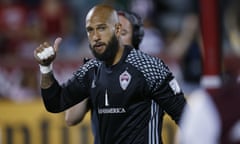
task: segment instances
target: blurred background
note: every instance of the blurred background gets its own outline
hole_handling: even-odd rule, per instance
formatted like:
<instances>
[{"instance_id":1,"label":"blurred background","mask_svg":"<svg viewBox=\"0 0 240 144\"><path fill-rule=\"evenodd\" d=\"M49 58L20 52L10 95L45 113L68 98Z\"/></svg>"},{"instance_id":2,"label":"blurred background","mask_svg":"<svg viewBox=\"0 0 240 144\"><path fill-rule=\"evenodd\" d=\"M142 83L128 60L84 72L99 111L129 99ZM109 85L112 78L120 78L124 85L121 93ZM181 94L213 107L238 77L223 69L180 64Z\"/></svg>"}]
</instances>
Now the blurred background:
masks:
<instances>
[{"instance_id":1,"label":"blurred background","mask_svg":"<svg viewBox=\"0 0 240 144\"><path fill-rule=\"evenodd\" d=\"M54 64L54 72L59 80L63 82L81 65L84 57L92 57L88 47L88 43L85 28L85 16L90 8L99 3L106 3L112 5L118 10L127 10L135 12L143 18L145 35L140 46L141 50L152 55L157 56L164 60L177 78L187 97L194 90L200 86L200 81L203 74L203 50L203 39L201 31L201 15L204 8L200 9L200 2L204 0L86 0L0 0L0 144L89 144L93 142L92 138L89 114L80 125L69 128L64 124L64 114L50 114L44 109L39 92L39 68L33 57L33 51L41 42L48 41L53 43L56 37L62 37L63 39L57 59ZM214 3L214 8L217 12L216 17L211 18L217 21L218 39L216 48L221 52L221 62L226 62L224 69L238 70L239 66L238 62L240 55L240 0L212 0ZM166 115L164 126L164 141L169 144L173 143L176 127ZM209 9L205 8L204 13L208 13Z\"/></svg>"}]
</instances>

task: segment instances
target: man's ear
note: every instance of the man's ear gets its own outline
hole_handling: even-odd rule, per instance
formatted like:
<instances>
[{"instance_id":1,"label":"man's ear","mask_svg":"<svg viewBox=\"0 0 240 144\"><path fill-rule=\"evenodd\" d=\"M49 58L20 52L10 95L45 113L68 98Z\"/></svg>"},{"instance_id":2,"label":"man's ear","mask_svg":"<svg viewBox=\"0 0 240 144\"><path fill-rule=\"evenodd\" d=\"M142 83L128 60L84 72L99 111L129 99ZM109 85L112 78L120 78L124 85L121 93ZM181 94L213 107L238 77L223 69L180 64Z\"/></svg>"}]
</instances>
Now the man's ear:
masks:
<instances>
[{"instance_id":1,"label":"man's ear","mask_svg":"<svg viewBox=\"0 0 240 144\"><path fill-rule=\"evenodd\" d=\"M120 23L116 23L118 24L115 24L115 33L117 37L119 37L121 33L122 25Z\"/></svg>"}]
</instances>

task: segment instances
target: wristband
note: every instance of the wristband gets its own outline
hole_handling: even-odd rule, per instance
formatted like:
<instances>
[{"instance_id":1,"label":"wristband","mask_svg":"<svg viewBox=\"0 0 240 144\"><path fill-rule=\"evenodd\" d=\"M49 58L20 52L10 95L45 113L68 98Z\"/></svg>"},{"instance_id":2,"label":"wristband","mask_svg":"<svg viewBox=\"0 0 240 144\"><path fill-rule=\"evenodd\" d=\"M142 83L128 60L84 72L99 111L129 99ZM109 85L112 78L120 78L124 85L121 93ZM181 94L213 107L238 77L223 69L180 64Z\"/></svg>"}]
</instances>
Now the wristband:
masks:
<instances>
[{"instance_id":1,"label":"wristband","mask_svg":"<svg viewBox=\"0 0 240 144\"><path fill-rule=\"evenodd\" d=\"M46 66L40 65L39 63L40 71L42 74L46 74L52 71L52 62L50 65Z\"/></svg>"}]
</instances>

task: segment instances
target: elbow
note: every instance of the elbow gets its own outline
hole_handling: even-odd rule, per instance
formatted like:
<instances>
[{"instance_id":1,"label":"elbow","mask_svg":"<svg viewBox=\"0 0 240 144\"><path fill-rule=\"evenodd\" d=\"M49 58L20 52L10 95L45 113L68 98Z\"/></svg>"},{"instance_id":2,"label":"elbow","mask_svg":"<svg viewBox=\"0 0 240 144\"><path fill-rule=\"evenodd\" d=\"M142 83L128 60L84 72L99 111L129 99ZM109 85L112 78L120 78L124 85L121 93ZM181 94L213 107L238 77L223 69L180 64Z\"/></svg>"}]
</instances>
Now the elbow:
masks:
<instances>
[{"instance_id":1,"label":"elbow","mask_svg":"<svg viewBox=\"0 0 240 144\"><path fill-rule=\"evenodd\" d=\"M66 124L68 127L76 125L76 123L70 120L66 119L65 120Z\"/></svg>"},{"instance_id":2,"label":"elbow","mask_svg":"<svg viewBox=\"0 0 240 144\"><path fill-rule=\"evenodd\" d=\"M60 104L57 103L57 100L53 99L50 100L49 98L43 96L43 103L46 110L51 113L59 113L63 111L64 111L65 107L60 107Z\"/></svg>"},{"instance_id":3,"label":"elbow","mask_svg":"<svg viewBox=\"0 0 240 144\"><path fill-rule=\"evenodd\" d=\"M73 121L69 120L65 120L67 126L70 127L71 126L75 126L77 123Z\"/></svg>"},{"instance_id":4,"label":"elbow","mask_svg":"<svg viewBox=\"0 0 240 144\"><path fill-rule=\"evenodd\" d=\"M45 105L46 110L51 113L59 113L63 111L64 110L58 109L57 109L51 106Z\"/></svg>"},{"instance_id":5,"label":"elbow","mask_svg":"<svg viewBox=\"0 0 240 144\"><path fill-rule=\"evenodd\" d=\"M67 126L74 126L81 122L83 119L84 118L80 118L77 120L72 119L66 116L65 118L65 122Z\"/></svg>"},{"instance_id":6,"label":"elbow","mask_svg":"<svg viewBox=\"0 0 240 144\"><path fill-rule=\"evenodd\" d=\"M52 113L60 113L62 111L59 111L51 109L46 108L47 112Z\"/></svg>"},{"instance_id":7,"label":"elbow","mask_svg":"<svg viewBox=\"0 0 240 144\"><path fill-rule=\"evenodd\" d=\"M71 111L72 109L68 110L65 112L65 122L67 126L74 126L81 122L83 119L84 117L85 116L78 113L74 113L74 111Z\"/></svg>"}]
</instances>

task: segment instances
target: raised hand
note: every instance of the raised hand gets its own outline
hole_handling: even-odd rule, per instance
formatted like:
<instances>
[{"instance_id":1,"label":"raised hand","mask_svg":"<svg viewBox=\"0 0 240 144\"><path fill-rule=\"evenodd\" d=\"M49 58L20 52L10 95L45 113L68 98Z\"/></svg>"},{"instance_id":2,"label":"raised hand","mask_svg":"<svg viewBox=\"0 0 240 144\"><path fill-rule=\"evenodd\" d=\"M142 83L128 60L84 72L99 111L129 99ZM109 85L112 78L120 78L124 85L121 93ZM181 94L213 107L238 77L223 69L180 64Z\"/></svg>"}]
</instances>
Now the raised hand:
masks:
<instances>
[{"instance_id":1,"label":"raised hand","mask_svg":"<svg viewBox=\"0 0 240 144\"><path fill-rule=\"evenodd\" d=\"M56 54L59 48L59 46L62 40L62 38L57 38L54 43L54 44L53 48L48 42L45 42L38 47L34 50L34 56L36 60L40 65L45 66L49 66L54 60L56 56Z\"/></svg>"}]
</instances>

